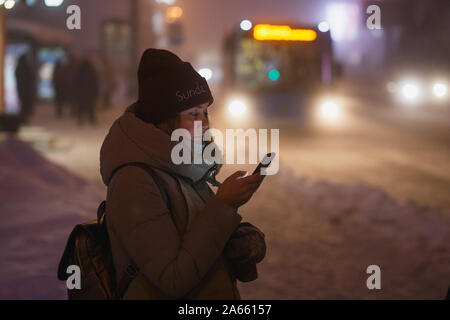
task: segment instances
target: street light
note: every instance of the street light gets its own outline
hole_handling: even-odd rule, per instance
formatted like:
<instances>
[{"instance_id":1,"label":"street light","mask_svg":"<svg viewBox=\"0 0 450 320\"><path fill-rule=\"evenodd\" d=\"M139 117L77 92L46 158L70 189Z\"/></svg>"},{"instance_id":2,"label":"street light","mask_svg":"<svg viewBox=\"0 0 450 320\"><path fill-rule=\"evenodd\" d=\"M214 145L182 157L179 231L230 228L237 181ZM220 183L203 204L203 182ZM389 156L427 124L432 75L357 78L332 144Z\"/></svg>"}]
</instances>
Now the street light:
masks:
<instances>
[{"instance_id":1,"label":"street light","mask_svg":"<svg viewBox=\"0 0 450 320\"><path fill-rule=\"evenodd\" d=\"M15 1L13 0L7 0L4 2L4 6L6 9L10 9L14 7L15 3Z\"/></svg>"},{"instance_id":2,"label":"street light","mask_svg":"<svg viewBox=\"0 0 450 320\"><path fill-rule=\"evenodd\" d=\"M168 5L173 5L175 1L176 0L156 0L157 3L164 3Z\"/></svg>"},{"instance_id":3,"label":"street light","mask_svg":"<svg viewBox=\"0 0 450 320\"><path fill-rule=\"evenodd\" d=\"M323 21L319 23L318 26L319 31L324 32L328 32L330 30L330 26L328 22L324 21Z\"/></svg>"},{"instance_id":4,"label":"street light","mask_svg":"<svg viewBox=\"0 0 450 320\"><path fill-rule=\"evenodd\" d=\"M183 15L183 11L181 7L177 6L172 6L166 9L166 20L168 23L172 23L178 19Z\"/></svg>"},{"instance_id":5,"label":"street light","mask_svg":"<svg viewBox=\"0 0 450 320\"><path fill-rule=\"evenodd\" d=\"M251 21L250 21L246 19L246 20L241 21L240 26L241 29L245 31L247 31L251 29L252 28L252 24Z\"/></svg>"},{"instance_id":6,"label":"street light","mask_svg":"<svg viewBox=\"0 0 450 320\"><path fill-rule=\"evenodd\" d=\"M211 78L213 74L212 70L209 68L201 68L198 72L199 74L207 80L211 79Z\"/></svg>"},{"instance_id":7,"label":"street light","mask_svg":"<svg viewBox=\"0 0 450 320\"><path fill-rule=\"evenodd\" d=\"M62 4L64 0L44 0L45 5L48 7L58 7Z\"/></svg>"}]
</instances>

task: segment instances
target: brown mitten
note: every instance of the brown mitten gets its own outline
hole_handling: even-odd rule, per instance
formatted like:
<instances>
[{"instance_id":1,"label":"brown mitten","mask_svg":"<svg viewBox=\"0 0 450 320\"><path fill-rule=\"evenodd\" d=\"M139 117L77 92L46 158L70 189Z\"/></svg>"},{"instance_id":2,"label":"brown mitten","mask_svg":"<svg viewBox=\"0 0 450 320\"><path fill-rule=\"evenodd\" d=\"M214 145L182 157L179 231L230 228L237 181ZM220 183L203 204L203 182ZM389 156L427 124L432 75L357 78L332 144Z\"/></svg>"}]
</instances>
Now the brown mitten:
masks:
<instances>
[{"instance_id":1,"label":"brown mitten","mask_svg":"<svg viewBox=\"0 0 450 320\"><path fill-rule=\"evenodd\" d=\"M225 256L230 262L233 270L237 279L244 282L255 280L258 276L256 264L262 261L265 256L266 251L266 247L264 239L265 235L255 226L247 222L241 223L231 236L225 248Z\"/></svg>"}]
</instances>

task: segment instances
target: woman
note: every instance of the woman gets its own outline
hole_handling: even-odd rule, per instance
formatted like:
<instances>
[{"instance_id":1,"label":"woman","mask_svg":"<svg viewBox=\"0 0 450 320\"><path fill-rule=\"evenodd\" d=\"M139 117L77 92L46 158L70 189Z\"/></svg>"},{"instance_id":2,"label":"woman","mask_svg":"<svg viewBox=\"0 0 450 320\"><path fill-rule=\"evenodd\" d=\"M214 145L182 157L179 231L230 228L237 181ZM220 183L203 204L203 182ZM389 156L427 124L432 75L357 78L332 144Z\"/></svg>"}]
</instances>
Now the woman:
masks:
<instances>
[{"instance_id":1,"label":"woman","mask_svg":"<svg viewBox=\"0 0 450 320\"><path fill-rule=\"evenodd\" d=\"M262 260L265 254L264 234L250 223L241 223L242 218L236 210L251 198L264 178L259 174L237 179L245 173L239 170L225 180L214 195L206 181L214 181L218 166L214 164L174 164L171 158L171 150L177 142L171 142L170 133L177 128L183 128L194 134L194 121L202 121L202 129L206 130L209 126L207 110L213 99L205 79L198 74L189 63L184 62L171 52L165 50L149 49L143 53L138 71L139 89L139 99L115 121L105 139L100 152L100 168L103 181L108 186L106 211L108 231L118 282L130 261L134 261L139 269L138 276L131 282L123 299L240 299L235 278L246 281L256 279L256 264ZM132 162L142 162L154 168L163 183L169 199L169 207L165 202L154 179L144 168L133 166L125 166L114 172L119 166Z\"/></svg>"}]
</instances>

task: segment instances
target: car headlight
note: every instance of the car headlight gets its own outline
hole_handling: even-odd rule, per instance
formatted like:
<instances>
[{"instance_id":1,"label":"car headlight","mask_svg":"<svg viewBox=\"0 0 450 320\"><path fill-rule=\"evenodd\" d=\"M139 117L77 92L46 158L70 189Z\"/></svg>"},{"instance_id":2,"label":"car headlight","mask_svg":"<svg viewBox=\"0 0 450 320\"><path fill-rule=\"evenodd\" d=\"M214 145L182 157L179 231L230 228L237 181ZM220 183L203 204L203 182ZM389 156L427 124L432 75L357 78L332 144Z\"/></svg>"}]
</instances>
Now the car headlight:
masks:
<instances>
[{"instance_id":1,"label":"car headlight","mask_svg":"<svg viewBox=\"0 0 450 320\"><path fill-rule=\"evenodd\" d=\"M413 102L418 100L420 91L419 87L415 82L405 82L401 87L401 95L406 101Z\"/></svg>"},{"instance_id":2,"label":"car headlight","mask_svg":"<svg viewBox=\"0 0 450 320\"><path fill-rule=\"evenodd\" d=\"M439 98L444 98L447 94L447 86L445 83L441 82L435 82L432 87L432 90L434 97Z\"/></svg>"},{"instance_id":3,"label":"car headlight","mask_svg":"<svg viewBox=\"0 0 450 320\"><path fill-rule=\"evenodd\" d=\"M228 109L231 114L231 115L239 117L246 113L247 107L247 103L240 99L233 99L228 105Z\"/></svg>"}]
</instances>

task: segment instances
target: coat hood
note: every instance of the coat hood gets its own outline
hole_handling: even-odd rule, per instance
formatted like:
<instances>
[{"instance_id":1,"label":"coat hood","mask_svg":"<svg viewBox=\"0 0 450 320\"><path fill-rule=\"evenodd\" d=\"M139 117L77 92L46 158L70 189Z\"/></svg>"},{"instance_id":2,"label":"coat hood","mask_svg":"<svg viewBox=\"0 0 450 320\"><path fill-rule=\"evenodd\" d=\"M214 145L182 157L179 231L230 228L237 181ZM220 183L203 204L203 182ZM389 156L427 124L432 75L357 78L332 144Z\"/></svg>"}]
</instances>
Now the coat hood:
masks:
<instances>
[{"instance_id":1,"label":"coat hood","mask_svg":"<svg viewBox=\"0 0 450 320\"><path fill-rule=\"evenodd\" d=\"M215 168L215 164L210 165L205 163L199 164L174 164L171 159L171 153L174 146L180 142L172 141L169 135L151 123L147 123L136 117L134 104L127 108L123 114L114 122L105 138L100 151L100 171L103 182L107 187L111 179L114 169L125 163L134 162L142 162L172 174L187 179L190 183L195 183L208 176L211 171Z\"/></svg>"}]
</instances>

